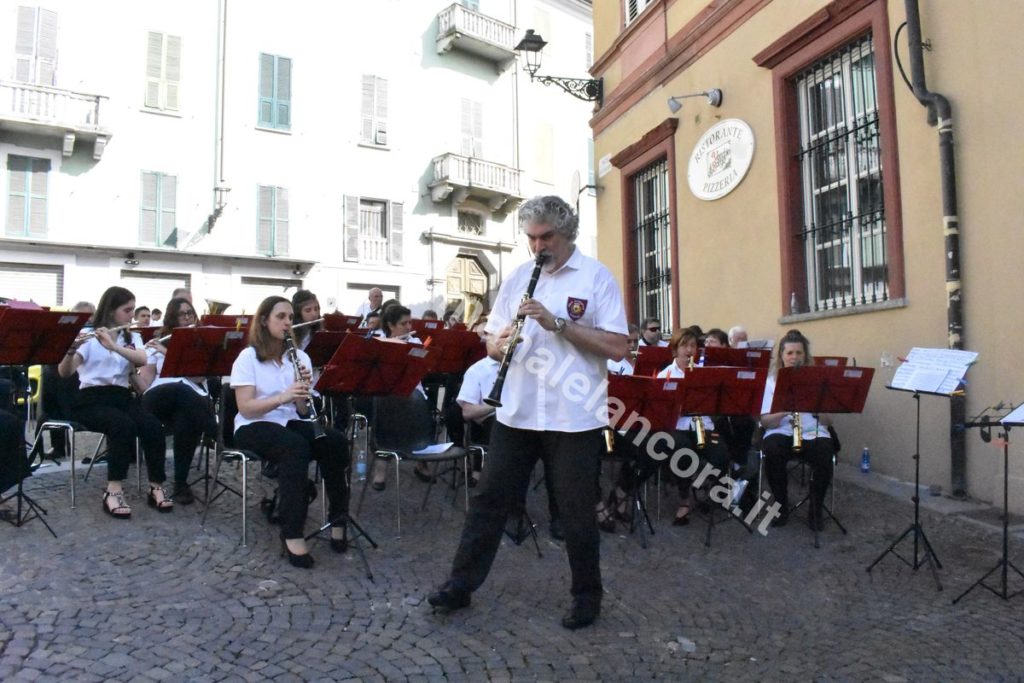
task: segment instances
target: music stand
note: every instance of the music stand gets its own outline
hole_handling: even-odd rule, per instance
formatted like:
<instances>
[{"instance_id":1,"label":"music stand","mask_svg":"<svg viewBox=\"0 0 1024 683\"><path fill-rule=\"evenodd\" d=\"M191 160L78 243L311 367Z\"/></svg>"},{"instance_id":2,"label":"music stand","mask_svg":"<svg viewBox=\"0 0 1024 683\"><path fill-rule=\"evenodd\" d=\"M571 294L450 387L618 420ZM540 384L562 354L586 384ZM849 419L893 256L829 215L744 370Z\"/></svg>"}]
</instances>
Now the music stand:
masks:
<instances>
[{"instance_id":1,"label":"music stand","mask_svg":"<svg viewBox=\"0 0 1024 683\"><path fill-rule=\"evenodd\" d=\"M440 331L445 330L444 322L439 320L430 320L418 319L412 318L409 323L416 336L422 340L424 340L429 337Z\"/></svg>"},{"instance_id":2,"label":"music stand","mask_svg":"<svg viewBox=\"0 0 1024 683\"><path fill-rule=\"evenodd\" d=\"M252 315L209 314L204 314L199 321L200 326L208 326L229 328L241 331L247 331L253 319Z\"/></svg>"},{"instance_id":3,"label":"music stand","mask_svg":"<svg viewBox=\"0 0 1024 683\"><path fill-rule=\"evenodd\" d=\"M306 354L310 357L313 367L324 367L331 359L344 339L348 336L348 332L322 330L317 330L312 335L308 344L304 350Z\"/></svg>"},{"instance_id":4,"label":"music stand","mask_svg":"<svg viewBox=\"0 0 1024 683\"><path fill-rule=\"evenodd\" d=\"M648 346L640 346L638 349L636 363L633 374L635 376L641 376L654 377L659 372L671 363L674 357L674 350L668 347Z\"/></svg>"},{"instance_id":5,"label":"music stand","mask_svg":"<svg viewBox=\"0 0 1024 683\"><path fill-rule=\"evenodd\" d=\"M816 366L839 367L846 367L848 364L848 359L844 356L816 356L813 357L813 364Z\"/></svg>"},{"instance_id":6,"label":"music stand","mask_svg":"<svg viewBox=\"0 0 1024 683\"><path fill-rule=\"evenodd\" d=\"M703 367L724 366L733 367L768 368L771 360L771 354L769 350L759 349L723 347L704 347ZM760 411L758 407L755 413Z\"/></svg>"},{"instance_id":7,"label":"music stand","mask_svg":"<svg viewBox=\"0 0 1024 683\"><path fill-rule=\"evenodd\" d=\"M996 564L956 598L952 601L954 605L975 588L981 586L1006 601L1015 596L1024 593L1024 589L1018 590L1012 594L1008 593L1008 569L1011 569L1024 579L1024 573L1009 560L1008 551L1009 527L1008 493L1008 456L1010 433L1011 428L1017 426L1024 426L1024 409L1019 407L997 421L993 422L986 416L983 420L967 423L965 427L979 427L986 430L993 425L1000 425L1004 428L1001 437L1004 467L1003 524L1002 547L1002 557ZM984 582L991 574L1001 569L1001 589L997 590Z\"/></svg>"},{"instance_id":8,"label":"music stand","mask_svg":"<svg viewBox=\"0 0 1024 683\"><path fill-rule=\"evenodd\" d=\"M159 326L148 326L150 327L132 328L130 331L138 333L142 339L143 343L147 343L155 337L157 332L161 329Z\"/></svg>"},{"instance_id":9,"label":"music stand","mask_svg":"<svg viewBox=\"0 0 1024 683\"><path fill-rule=\"evenodd\" d=\"M770 412L799 412L812 414L819 428L818 414L823 413L862 413L874 372L873 368L850 368L823 366L805 366L803 367L781 368L777 374L775 391ZM831 509L822 500L822 509L836 524L845 536L848 532ZM814 529L814 547L820 548L818 525L812 525Z\"/></svg>"},{"instance_id":10,"label":"music stand","mask_svg":"<svg viewBox=\"0 0 1024 683\"><path fill-rule=\"evenodd\" d=\"M337 313L332 313L323 315L324 321L324 330L334 332L343 332L352 331L360 327L363 318L359 316L353 316Z\"/></svg>"},{"instance_id":11,"label":"music stand","mask_svg":"<svg viewBox=\"0 0 1024 683\"><path fill-rule=\"evenodd\" d=\"M52 365L60 362L84 325L91 317L89 313L72 313L52 312L37 308L0 306L0 365L8 365L26 367L30 365ZM55 533L43 516L48 512L23 490L24 472L17 472L19 479L16 492L1 502L17 498L16 516L12 524L19 527L37 517L56 539ZM30 411L30 401L26 399L26 412ZM28 464L26 455L26 469Z\"/></svg>"}]
</instances>

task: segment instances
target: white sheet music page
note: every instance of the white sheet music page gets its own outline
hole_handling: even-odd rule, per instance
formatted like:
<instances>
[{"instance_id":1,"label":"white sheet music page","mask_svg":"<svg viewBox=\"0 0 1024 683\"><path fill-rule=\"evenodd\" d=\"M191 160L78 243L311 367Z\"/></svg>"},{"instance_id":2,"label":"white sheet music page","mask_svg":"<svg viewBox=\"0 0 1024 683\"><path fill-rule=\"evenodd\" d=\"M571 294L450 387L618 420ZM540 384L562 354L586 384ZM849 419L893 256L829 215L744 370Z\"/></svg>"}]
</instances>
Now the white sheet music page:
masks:
<instances>
[{"instance_id":1,"label":"white sheet music page","mask_svg":"<svg viewBox=\"0 0 1024 683\"><path fill-rule=\"evenodd\" d=\"M1024 425L1024 402L1022 404L1002 418L1000 419L1000 423L1007 426L1020 426Z\"/></svg>"},{"instance_id":2,"label":"white sheet music page","mask_svg":"<svg viewBox=\"0 0 1024 683\"><path fill-rule=\"evenodd\" d=\"M908 355L905 362L897 370L890 384L892 388L943 394L952 394L959 386L968 368L977 360L977 352L945 349L934 349L914 347Z\"/></svg>"}]
</instances>

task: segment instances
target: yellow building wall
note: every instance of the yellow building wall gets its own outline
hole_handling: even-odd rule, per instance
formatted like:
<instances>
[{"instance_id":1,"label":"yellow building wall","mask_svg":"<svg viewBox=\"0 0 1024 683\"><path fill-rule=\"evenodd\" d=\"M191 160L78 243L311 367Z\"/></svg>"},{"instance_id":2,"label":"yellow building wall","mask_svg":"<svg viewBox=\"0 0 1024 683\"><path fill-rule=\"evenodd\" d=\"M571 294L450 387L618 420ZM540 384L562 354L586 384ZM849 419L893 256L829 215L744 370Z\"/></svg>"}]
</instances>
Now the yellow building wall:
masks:
<instances>
[{"instance_id":1,"label":"yellow building wall","mask_svg":"<svg viewBox=\"0 0 1024 683\"><path fill-rule=\"evenodd\" d=\"M782 321L789 295L781 292L774 111L771 70L754 65L752 57L827 3L816 0L777 0L767 5L692 65L662 84L594 138L597 158L619 152L670 116L667 97L716 87L724 90L724 104L715 110L703 98L685 99L675 136L677 185L673 197L680 236L674 272L680 283L680 322L710 328L744 324L752 337L777 338L796 326L812 340L812 351L822 355L845 355L878 370L864 414L837 418L843 445L842 459L853 462L864 445L871 447L873 468L906 481L913 478L914 402L910 394L884 389L895 368L879 366L883 353L904 357L911 347L947 347L945 269L937 128L928 127L925 111L896 73L892 76L896 110L907 305L890 310L794 322ZM979 363L968 372L968 415L1000 401L1024 402L1024 364L1014 358L1022 323L1024 240L1019 234L1024 220L1024 154L1014 126L1024 101L1024 94L997 74L1020 74L1024 65L1024 51L1013 35L1015 27L1024 26L1024 3L920 1L924 37L934 48L924 54L928 86L951 99L954 113L961 241L966 349L980 352ZM751 169L742 184L728 196L710 203L694 198L686 183L686 165L696 140L713 124L724 118L740 118L752 126L757 144ZM949 401L925 395L922 400L922 482L950 489ZM598 180L598 256L623 280L621 187L624 180L616 168ZM968 494L984 500L1002 499L1002 471L1000 454L968 432ZM1011 507L1024 511L1024 457L1011 462ZM678 1L669 7L669 37L691 18ZM904 21L903 2L888 2L890 33ZM602 34L604 3L595 3L596 36L609 45ZM905 31L900 40L900 55L909 71ZM874 36L876 46L894 36Z\"/></svg>"}]
</instances>

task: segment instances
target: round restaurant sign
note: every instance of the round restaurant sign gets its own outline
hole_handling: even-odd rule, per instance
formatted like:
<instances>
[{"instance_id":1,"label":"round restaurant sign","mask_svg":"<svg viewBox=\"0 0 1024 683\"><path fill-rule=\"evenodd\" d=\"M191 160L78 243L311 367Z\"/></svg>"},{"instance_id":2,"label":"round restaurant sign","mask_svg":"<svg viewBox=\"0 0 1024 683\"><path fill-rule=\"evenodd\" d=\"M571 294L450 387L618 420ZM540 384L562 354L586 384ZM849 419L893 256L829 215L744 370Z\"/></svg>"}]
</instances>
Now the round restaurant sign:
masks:
<instances>
[{"instance_id":1,"label":"round restaurant sign","mask_svg":"<svg viewBox=\"0 0 1024 683\"><path fill-rule=\"evenodd\" d=\"M728 194L738 186L750 168L754 150L754 138L752 130L746 122L738 119L727 119L711 127L697 142L690 157L688 168L688 183L693 194L701 200L715 200Z\"/></svg>"}]
</instances>

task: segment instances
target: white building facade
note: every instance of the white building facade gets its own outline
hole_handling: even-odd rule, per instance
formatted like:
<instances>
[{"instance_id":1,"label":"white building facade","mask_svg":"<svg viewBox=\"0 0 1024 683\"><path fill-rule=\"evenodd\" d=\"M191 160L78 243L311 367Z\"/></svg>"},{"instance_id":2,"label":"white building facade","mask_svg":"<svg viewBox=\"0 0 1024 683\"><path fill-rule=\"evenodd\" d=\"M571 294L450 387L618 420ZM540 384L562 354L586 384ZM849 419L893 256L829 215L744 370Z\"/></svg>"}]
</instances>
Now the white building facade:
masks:
<instances>
[{"instance_id":1,"label":"white building facade","mask_svg":"<svg viewBox=\"0 0 1024 683\"><path fill-rule=\"evenodd\" d=\"M580 0L468 0L454 4L424 0L377 0L371 3L300 0L286 6L261 0L184 0L179 3L47 0L42 6L4 2L0 11L0 112L0 165L5 227L0 243L0 295L58 307L98 298L106 287L120 283L136 293L138 303L163 309L174 287L190 286L199 309L204 298L230 302L229 312L252 311L265 295L312 288L325 309L353 313L373 285L419 312L472 303L473 310L488 309L503 273L529 257L516 225L516 207L528 196L554 193L576 202L574 174L580 179L581 249L593 255L596 234L589 121L594 105L529 79L513 49L529 27L547 39L541 73L586 78L591 54L591 6Z\"/></svg>"}]
</instances>

